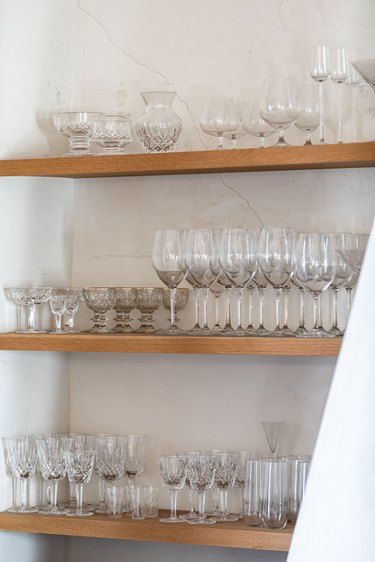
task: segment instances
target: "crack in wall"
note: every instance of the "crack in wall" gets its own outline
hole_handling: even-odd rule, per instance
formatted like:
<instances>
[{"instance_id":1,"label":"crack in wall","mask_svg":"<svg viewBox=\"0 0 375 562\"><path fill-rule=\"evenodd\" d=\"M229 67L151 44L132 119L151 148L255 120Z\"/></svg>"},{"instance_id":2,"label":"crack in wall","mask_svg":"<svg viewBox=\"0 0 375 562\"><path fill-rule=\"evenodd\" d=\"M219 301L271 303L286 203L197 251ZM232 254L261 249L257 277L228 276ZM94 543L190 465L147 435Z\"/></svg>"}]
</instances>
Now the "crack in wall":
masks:
<instances>
[{"instance_id":1,"label":"crack in wall","mask_svg":"<svg viewBox=\"0 0 375 562\"><path fill-rule=\"evenodd\" d=\"M264 228L264 224L262 219L261 218L252 206L247 198L245 197L238 191L233 187L228 184L225 180L222 174L218 173L220 174L218 174L224 186L228 189L234 193L241 199L245 202L248 208L251 212L257 219L261 225Z\"/></svg>"},{"instance_id":2,"label":"crack in wall","mask_svg":"<svg viewBox=\"0 0 375 562\"><path fill-rule=\"evenodd\" d=\"M187 100L181 97L176 88L175 84L167 78L165 74L153 66L143 62L138 59L114 41L105 25L90 12L82 7L80 0L78 1L78 9L90 18L103 30L112 46L119 50L126 57L139 66L148 70L162 79L165 84L173 88L176 93L176 98L185 106L186 110L190 117L199 138L204 148L208 148L201 135L199 127L196 123Z\"/></svg>"}]
</instances>

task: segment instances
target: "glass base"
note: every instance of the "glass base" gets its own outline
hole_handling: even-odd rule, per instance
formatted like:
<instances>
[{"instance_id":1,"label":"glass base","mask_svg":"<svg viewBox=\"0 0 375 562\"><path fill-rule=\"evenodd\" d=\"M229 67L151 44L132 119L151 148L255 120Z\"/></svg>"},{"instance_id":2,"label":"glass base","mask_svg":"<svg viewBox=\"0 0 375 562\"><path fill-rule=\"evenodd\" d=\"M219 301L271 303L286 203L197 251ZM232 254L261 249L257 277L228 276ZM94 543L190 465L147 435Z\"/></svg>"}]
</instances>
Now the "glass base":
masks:
<instances>
[{"instance_id":1,"label":"glass base","mask_svg":"<svg viewBox=\"0 0 375 562\"><path fill-rule=\"evenodd\" d=\"M123 149L109 149L102 152L97 153L98 156L117 155L121 155L125 154L125 150Z\"/></svg>"},{"instance_id":2,"label":"glass base","mask_svg":"<svg viewBox=\"0 0 375 562\"><path fill-rule=\"evenodd\" d=\"M178 516L181 520L185 521L194 520L198 518L198 514L195 512L189 512Z\"/></svg>"},{"instance_id":3,"label":"glass base","mask_svg":"<svg viewBox=\"0 0 375 562\"><path fill-rule=\"evenodd\" d=\"M177 517L170 516L172 517L164 518L159 519L160 522L171 523L185 523L185 521L176 516Z\"/></svg>"},{"instance_id":4,"label":"glass base","mask_svg":"<svg viewBox=\"0 0 375 562\"><path fill-rule=\"evenodd\" d=\"M193 520L189 520L186 522L192 525L211 525L216 523L216 519L208 519L204 516L205 517L199 517Z\"/></svg>"},{"instance_id":5,"label":"glass base","mask_svg":"<svg viewBox=\"0 0 375 562\"><path fill-rule=\"evenodd\" d=\"M215 517L215 521L218 522L233 522L238 520L238 517L228 514L224 514L226 515L221 515L217 517Z\"/></svg>"},{"instance_id":6,"label":"glass base","mask_svg":"<svg viewBox=\"0 0 375 562\"><path fill-rule=\"evenodd\" d=\"M264 326L260 326L251 334L248 335L253 335L259 337L263 337L268 336L270 332Z\"/></svg>"},{"instance_id":7,"label":"glass base","mask_svg":"<svg viewBox=\"0 0 375 562\"><path fill-rule=\"evenodd\" d=\"M283 325L282 330L283 335L287 337L290 336L294 337L295 336L295 332L291 330L288 326L284 326Z\"/></svg>"},{"instance_id":8,"label":"glass base","mask_svg":"<svg viewBox=\"0 0 375 562\"><path fill-rule=\"evenodd\" d=\"M309 333L307 329L304 327L300 326L295 330L294 335L298 337L299 336L307 336Z\"/></svg>"},{"instance_id":9,"label":"glass base","mask_svg":"<svg viewBox=\"0 0 375 562\"><path fill-rule=\"evenodd\" d=\"M302 334L297 337L316 338L330 338L335 337L335 336L327 331L323 328L317 328L310 331L309 330L306 334Z\"/></svg>"},{"instance_id":10,"label":"glass base","mask_svg":"<svg viewBox=\"0 0 375 562\"><path fill-rule=\"evenodd\" d=\"M47 330L17 330L16 333L25 334L36 334L47 333Z\"/></svg>"},{"instance_id":11,"label":"glass base","mask_svg":"<svg viewBox=\"0 0 375 562\"><path fill-rule=\"evenodd\" d=\"M65 330L60 330L62 331L53 331L49 332L50 334L57 335L64 335L69 333L71 333Z\"/></svg>"},{"instance_id":12,"label":"glass base","mask_svg":"<svg viewBox=\"0 0 375 562\"><path fill-rule=\"evenodd\" d=\"M83 517L92 516L94 512L85 510L80 511L76 510L65 510L65 513L63 513L67 516L73 517L77 516L78 517Z\"/></svg>"},{"instance_id":13,"label":"glass base","mask_svg":"<svg viewBox=\"0 0 375 562\"><path fill-rule=\"evenodd\" d=\"M26 506L24 507L14 508L14 513L35 513L39 511L37 507L26 507Z\"/></svg>"},{"instance_id":14,"label":"glass base","mask_svg":"<svg viewBox=\"0 0 375 562\"><path fill-rule=\"evenodd\" d=\"M95 153L83 150L81 151L69 152L64 154L63 157L73 157L90 156L94 156L94 154Z\"/></svg>"},{"instance_id":15,"label":"glass base","mask_svg":"<svg viewBox=\"0 0 375 562\"><path fill-rule=\"evenodd\" d=\"M327 332L330 334L336 337L341 336L343 335L343 331L341 330L337 327L333 327Z\"/></svg>"},{"instance_id":16,"label":"glass base","mask_svg":"<svg viewBox=\"0 0 375 562\"><path fill-rule=\"evenodd\" d=\"M58 508L60 507L55 508L51 507L50 508L46 508L40 509L37 511L41 514L50 515L62 515L66 514L66 509L63 507Z\"/></svg>"},{"instance_id":17,"label":"glass base","mask_svg":"<svg viewBox=\"0 0 375 562\"><path fill-rule=\"evenodd\" d=\"M280 329L276 329L276 330L269 332L268 331L268 336L271 337L283 337L285 336L284 332Z\"/></svg>"},{"instance_id":18,"label":"glass base","mask_svg":"<svg viewBox=\"0 0 375 562\"><path fill-rule=\"evenodd\" d=\"M104 514L108 513L108 506L99 506L94 509L95 513L100 513Z\"/></svg>"}]
</instances>

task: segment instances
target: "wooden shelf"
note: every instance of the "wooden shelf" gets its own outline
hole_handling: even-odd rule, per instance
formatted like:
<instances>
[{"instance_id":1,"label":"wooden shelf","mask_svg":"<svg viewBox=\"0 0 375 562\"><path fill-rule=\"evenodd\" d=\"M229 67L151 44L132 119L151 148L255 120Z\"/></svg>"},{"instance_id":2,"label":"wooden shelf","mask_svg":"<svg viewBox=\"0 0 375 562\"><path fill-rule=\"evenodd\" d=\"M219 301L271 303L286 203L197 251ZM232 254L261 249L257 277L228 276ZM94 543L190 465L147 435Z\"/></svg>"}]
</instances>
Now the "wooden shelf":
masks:
<instances>
[{"instance_id":1,"label":"wooden shelf","mask_svg":"<svg viewBox=\"0 0 375 562\"><path fill-rule=\"evenodd\" d=\"M35 351L68 352L105 352L138 353L187 354L213 354L248 355L303 356L337 356L340 349L342 338L330 338L324 339L284 337L245 337L211 336L170 336L135 334L97 334L83 333L59 335L49 334L29 334L1 333L0 338L0 350Z\"/></svg>"},{"instance_id":2,"label":"wooden shelf","mask_svg":"<svg viewBox=\"0 0 375 562\"><path fill-rule=\"evenodd\" d=\"M288 551L292 537L293 527L289 526L282 530L273 530L249 527L242 521L204 526L184 524L176 525L162 523L157 519L147 519L140 521L134 521L126 516L120 519L111 519L106 515L95 514L94 516L85 518L60 516L50 516L38 514L18 514L3 512L0 515L0 529L4 531L11 531L54 535L103 538L153 542L159 542L250 549L278 551Z\"/></svg>"},{"instance_id":3,"label":"wooden shelf","mask_svg":"<svg viewBox=\"0 0 375 562\"><path fill-rule=\"evenodd\" d=\"M330 168L375 167L375 142L347 144L288 147L273 147L265 149L254 148L250 149L196 151L192 152L179 152L160 154L132 154L124 155L25 159L0 161L0 176L31 176L85 178L123 176L131 176L208 173L242 172Z\"/></svg>"}]
</instances>

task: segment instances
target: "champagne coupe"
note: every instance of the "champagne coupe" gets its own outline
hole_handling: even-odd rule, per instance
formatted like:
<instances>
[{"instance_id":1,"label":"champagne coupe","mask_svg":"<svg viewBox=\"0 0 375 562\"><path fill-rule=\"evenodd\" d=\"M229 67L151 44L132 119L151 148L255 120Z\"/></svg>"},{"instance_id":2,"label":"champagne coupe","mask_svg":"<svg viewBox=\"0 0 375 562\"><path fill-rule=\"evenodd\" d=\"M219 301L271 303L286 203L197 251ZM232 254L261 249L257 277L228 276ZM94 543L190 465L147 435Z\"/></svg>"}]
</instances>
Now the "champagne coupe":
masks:
<instances>
[{"instance_id":1,"label":"champagne coupe","mask_svg":"<svg viewBox=\"0 0 375 562\"><path fill-rule=\"evenodd\" d=\"M161 305L163 293L163 288L147 287L136 288L137 299L136 300L136 307L141 313L140 321L142 323L136 332L151 333L155 332L153 314Z\"/></svg>"},{"instance_id":2,"label":"champagne coupe","mask_svg":"<svg viewBox=\"0 0 375 562\"><path fill-rule=\"evenodd\" d=\"M208 99L205 104L200 117L200 126L204 132L217 138L218 142L218 149L223 149L223 144L224 134L233 133L238 129L241 121L241 117L238 108L232 98L216 98L214 99Z\"/></svg>"},{"instance_id":3,"label":"champagne coupe","mask_svg":"<svg viewBox=\"0 0 375 562\"><path fill-rule=\"evenodd\" d=\"M106 115L101 119L94 122L93 127L92 142L102 148L104 150L99 154L104 155L108 155L125 154L125 147L132 142L131 116L129 115Z\"/></svg>"},{"instance_id":4,"label":"champagne coupe","mask_svg":"<svg viewBox=\"0 0 375 562\"><path fill-rule=\"evenodd\" d=\"M36 443L38 455L38 461L39 469L43 479L51 485L51 506L39 511L42 513L52 515L65 514L65 509L60 509L57 502L58 486L60 481L64 479L66 475L66 470L63 455L63 449L62 438L56 435L57 436L45 436L40 438L36 438Z\"/></svg>"},{"instance_id":5,"label":"champagne coupe","mask_svg":"<svg viewBox=\"0 0 375 562\"><path fill-rule=\"evenodd\" d=\"M65 290L67 295L66 302L66 310L65 312L67 319L65 323L65 330L69 333L75 333L76 331L74 323L74 318L78 311L80 303L83 299L83 295L82 288L66 288Z\"/></svg>"},{"instance_id":6,"label":"champagne coupe","mask_svg":"<svg viewBox=\"0 0 375 562\"><path fill-rule=\"evenodd\" d=\"M83 289L83 297L88 308L94 312L93 320L94 324L90 331L93 333L108 333L107 324L107 313L113 306L115 295L115 289L108 287L91 287Z\"/></svg>"},{"instance_id":7,"label":"champagne coupe","mask_svg":"<svg viewBox=\"0 0 375 562\"><path fill-rule=\"evenodd\" d=\"M160 280L169 288L170 300L171 323L169 329L166 333L170 335L175 335L179 333L179 329L176 324L175 317L175 308L176 288L183 280L187 273L182 254L181 235L180 231L176 229L167 229L165 230L156 230L154 238L152 260L153 266Z\"/></svg>"},{"instance_id":8,"label":"champagne coupe","mask_svg":"<svg viewBox=\"0 0 375 562\"><path fill-rule=\"evenodd\" d=\"M321 307L320 296L331 284L335 276L335 253L332 235L323 233L300 233L298 239L296 254L296 270L295 274L297 279L301 285L312 294L314 303L314 326L312 330L308 332L307 337L328 337L333 336L323 328L321 318Z\"/></svg>"},{"instance_id":9,"label":"champagne coupe","mask_svg":"<svg viewBox=\"0 0 375 562\"><path fill-rule=\"evenodd\" d=\"M305 145L311 145L312 143L311 137L313 132L318 129L320 120L319 95L317 83L298 83L297 87L299 107L299 115L294 125L300 130L306 134L306 138Z\"/></svg>"},{"instance_id":10,"label":"champagne coupe","mask_svg":"<svg viewBox=\"0 0 375 562\"><path fill-rule=\"evenodd\" d=\"M63 334L62 325L62 317L66 310L67 293L65 289L52 289L50 294L49 301L51 311L55 318L55 330L50 333L54 334Z\"/></svg>"},{"instance_id":11,"label":"champagne coupe","mask_svg":"<svg viewBox=\"0 0 375 562\"><path fill-rule=\"evenodd\" d=\"M319 83L319 98L320 120L320 124L319 128L320 132L320 143L324 143L325 141L324 107L324 90L323 88L324 82L328 80L331 74L331 53L329 48L325 45L313 45L311 53L311 57L310 74L313 80Z\"/></svg>"},{"instance_id":12,"label":"champagne coupe","mask_svg":"<svg viewBox=\"0 0 375 562\"><path fill-rule=\"evenodd\" d=\"M279 131L279 138L276 146L286 146L289 144L285 141L284 134L285 130L294 124L299 115L299 108L298 104L295 79L284 79L272 78L265 80L263 87L260 108L260 114L263 119L272 126Z\"/></svg>"},{"instance_id":13,"label":"champagne coupe","mask_svg":"<svg viewBox=\"0 0 375 562\"><path fill-rule=\"evenodd\" d=\"M260 148L265 148L265 141L267 137L275 133L276 129L270 124L261 117L260 112L260 102L259 97L255 97L248 105L244 112L243 119L243 127L249 134L258 138L260 143Z\"/></svg>"},{"instance_id":14,"label":"champagne coupe","mask_svg":"<svg viewBox=\"0 0 375 562\"><path fill-rule=\"evenodd\" d=\"M267 227L262 229L259 236L258 249L258 263L260 271L266 280L272 285L275 290L276 304L276 329L268 334L272 336L283 336L284 333L280 325L281 296L283 287L290 281L295 269L295 255L296 233L293 229L280 227Z\"/></svg>"},{"instance_id":15,"label":"champagne coupe","mask_svg":"<svg viewBox=\"0 0 375 562\"><path fill-rule=\"evenodd\" d=\"M344 260L340 254L340 251L350 250L354 248L355 240L353 235L349 233L333 233L332 235L335 253L334 252L335 266L335 276L330 287L332 294L332 326L329 332L336 336L344 335L343 334L338 325L337 305L339 289L349 281L353 274L353 268Z\"/></svg>"},{"instance_id":16,"label":"champagne coupe","mask_svg":"<svg viewBox=\"0 0 375 562\"><path fill-rule=\"evenodd\" d=\"M160 519L161 522L174 523L184 523L184 520L179 518L176 512L177 496L177 492L183 488L185 484L186 474L186 458L178 455L172 455L168 456L160 456L158 462L163 486L170 491L171 505L171 512L170 517Z\"/></svg>"},{"instance_id":17,"label":"champagne coupe","mask_svg":"<svg viewBox=\"0 0 375 562\"><path fill-rule=\"evenodd\" d=\"M332 59L332 65L331 80L339 86L338 111L338 142L339 144L343 143L343 89L344 83L349 79L349 66L348 49L339 47L333 50Z\"/></svg>"},{"instance_id":18,"label":"champagne coupe","mask_svg":"<svg viewBox=\"0 0 375 562\"><path fill-rule=\"evenodd\" d=\"M275 459L278 454L279 449L282 443L285 438L288 426L287 422L279 422L261 421L266 437L268 445L270 452Z\"/></svg>"},{"instance_id":19,"label":"champagne coupe","mask_svg":"<svg viewBox=\"0 0 375 562\"><path fill-rule=\"evenodd\" d=\"M37 451L34 437L27 435L20 435L13 438L5 437L3 443L6 449L6 455L10 468L20 485L20 506L13 510L19 513L30 513L37 512L39 509L29 506L29 485L30 479L35 473L37 465Z\"/></svg>"},{"instance_id":20,"label":"champagne coupe","mask_svg":"<svg viewBox=\"0 0 375 562\"><path fill-rule=\"evenodd\" d=\"M4 289L6 295L8 299L15 304L26 308L27 312L27 330L17 330L17 333L45 333L45 330L37 330L35 326L35 318L36 306L48 302L52 287L10 287Z\"/></svg>"},{"instance_id":21,"label":"champagne coupe","mask_svg":"<svg viewBox=\"0 0 375 562\"><path fill-rule=\"evenodd\" d=\"M135 307L137 298L137 293L135 288L129 287L117 287L114 289L115 293L114 303L113 307L116 313L115 318L116 324L113 331L120 333L128 333L132 331L130 314Z\"/></svg>"}]
</instances>

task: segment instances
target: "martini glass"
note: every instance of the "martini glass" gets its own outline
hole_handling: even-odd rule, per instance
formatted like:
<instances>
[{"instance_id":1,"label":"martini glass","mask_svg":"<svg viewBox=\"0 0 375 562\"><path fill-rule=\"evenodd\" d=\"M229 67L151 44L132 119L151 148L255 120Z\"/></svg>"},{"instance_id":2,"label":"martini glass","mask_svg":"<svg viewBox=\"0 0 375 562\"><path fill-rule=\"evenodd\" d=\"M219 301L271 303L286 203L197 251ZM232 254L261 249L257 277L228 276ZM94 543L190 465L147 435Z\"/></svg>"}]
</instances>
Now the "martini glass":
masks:
<instances>
[{"instance_id":1,"label":"martini glass","mask_svg":"<svg viewBox=\"0 0 375 562\"><path fill-rule=\"evenodd\" d=\"M288 422L279 422L261 421L265 433L269 449L273 457L276 458L278 454L279 449L285 437L288 425Z\"/></svg>"}]
</instances>

